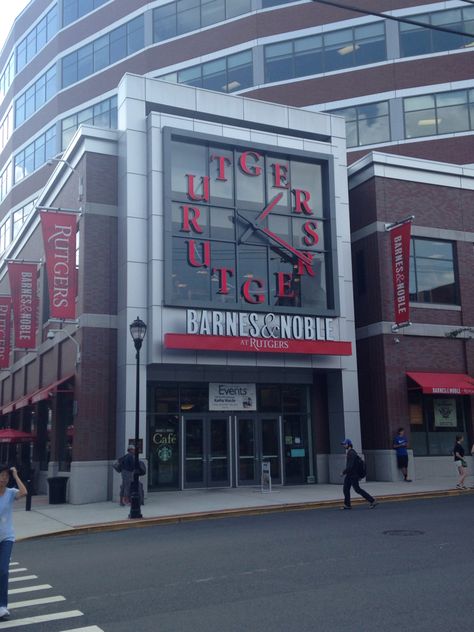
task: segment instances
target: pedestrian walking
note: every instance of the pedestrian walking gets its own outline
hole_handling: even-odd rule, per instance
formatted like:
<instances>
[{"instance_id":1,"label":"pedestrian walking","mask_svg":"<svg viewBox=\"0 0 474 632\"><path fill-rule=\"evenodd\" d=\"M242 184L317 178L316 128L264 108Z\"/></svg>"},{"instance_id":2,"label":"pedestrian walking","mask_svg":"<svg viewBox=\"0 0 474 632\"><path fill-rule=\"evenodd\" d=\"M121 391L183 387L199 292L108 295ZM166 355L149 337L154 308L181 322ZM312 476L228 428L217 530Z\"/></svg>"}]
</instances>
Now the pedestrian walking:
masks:
<instances>
[{"instance_id":1,"label":"pedestrian walking","mask_svg":"<svg viewBox=\"0 0 474 632\"><path fill-rule=\"evenodd\" d=\"M464 458L465 452L462 444L464 440L463 435L459 434L456 437L456 441L453 449L454 461L456 472L459 477L458 482L455 487L458 489L468 489L464 484L465 479L467 476L467 463Z\"/></svg>"},{"instance_id":2,"label":"pedestrian walking","mask_svg":"<svg viewBox=\"0 0 474 632\"><path fill-rule=\"evenodd\" d=\"M412 482L412 480L408 478L408 441L405 435L405 430L403 427L399 427L397 433L393 440L393 448L396 452L397 462L398 469L400 469L404 478L404 482Z\"/></svg>"},{"instance_id":3,"label":"pedestrian walking","mask_svg":"<svg viewBox=\"0 0 474 632\"><path fill-rule=\"evenodd\" d=\"M340 444L343 445L346 451L346 466L344 470L341 474L345 476L343 485L344 503L343 507L340 509L351 510L351 486L355 492L361 496L369 502L369 508L374 508L378 503L373 497L360 487L359 482L359 476L358 461L360 457L354 449L351 439L346 439Z\"/></svg>"},{"instance_id":4,"label":"pedestrian walking","mask_svg":"<svg viewBox=\"0 0 474 632\"><path fill-rule=\"evenodd\" d=\"M7 465L0 465L0 621L9 617L8 604L8 591L9 567L12 549L15 538L13 524L13 503L15 499L25 496L27 493L27 489L21 480L15 467L10 467ZM11 488L7 487L11 473L17 487Z\"/></svg>"}]
</instances>

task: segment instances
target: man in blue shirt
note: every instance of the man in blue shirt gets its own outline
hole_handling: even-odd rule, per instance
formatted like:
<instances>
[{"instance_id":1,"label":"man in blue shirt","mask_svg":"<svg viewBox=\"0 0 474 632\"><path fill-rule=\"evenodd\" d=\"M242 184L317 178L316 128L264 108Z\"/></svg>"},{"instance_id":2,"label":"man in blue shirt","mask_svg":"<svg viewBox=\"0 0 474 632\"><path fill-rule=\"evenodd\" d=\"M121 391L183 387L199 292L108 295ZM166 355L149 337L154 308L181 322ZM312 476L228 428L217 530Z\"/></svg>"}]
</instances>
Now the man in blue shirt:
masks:
<instances>
[{"instance_id":1,"label":"man in blue shirt","mask_svg":"<svg viewBox=\"0 0 474 632\"><path fill-rule=\"evenodd\" d=\"M404 428L400 427L393 441L393 447L396 451L397 461L397 466L401 471L403 475L405 482L412 482L408 477L408 442L406 437Z\"/></svg>"}]
</instances>

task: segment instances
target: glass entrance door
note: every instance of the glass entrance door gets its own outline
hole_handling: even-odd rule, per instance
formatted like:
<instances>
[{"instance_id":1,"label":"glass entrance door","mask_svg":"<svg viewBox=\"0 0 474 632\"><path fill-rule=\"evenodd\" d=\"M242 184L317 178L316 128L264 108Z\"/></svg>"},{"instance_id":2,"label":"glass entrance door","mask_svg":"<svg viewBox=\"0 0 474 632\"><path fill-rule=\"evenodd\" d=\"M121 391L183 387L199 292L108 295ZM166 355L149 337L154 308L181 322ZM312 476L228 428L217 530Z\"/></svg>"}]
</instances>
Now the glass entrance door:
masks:
<instances>
[{"instance_id":1,"label":"glass entrance door","mask_svg":"<svg viewBox=\"0 0 474 632\"><path fill-rule=\"evenodd\" d=\"M230 423L229 417L216 417L207 415L191 416L186 415L182 417L183 429L183 488L225 487L230 485L230 469L229 465L230 439L229 427Z\"/></svg>"},{"instance_id":2,"label":"glass entrance door","mask_svg":"<svg viewBox=\"0 0 474 632\"><path fill-rule=\"evenodd\" d=\"M236 429L236 479L239 485L260 485L261 473L261 465L264 460L270 462L271 479L273 484L281 484L282 480L281 473L281 421L279 417L270 415L262 416L241 414L235 417Z\"/></svg>"}]
</instances>

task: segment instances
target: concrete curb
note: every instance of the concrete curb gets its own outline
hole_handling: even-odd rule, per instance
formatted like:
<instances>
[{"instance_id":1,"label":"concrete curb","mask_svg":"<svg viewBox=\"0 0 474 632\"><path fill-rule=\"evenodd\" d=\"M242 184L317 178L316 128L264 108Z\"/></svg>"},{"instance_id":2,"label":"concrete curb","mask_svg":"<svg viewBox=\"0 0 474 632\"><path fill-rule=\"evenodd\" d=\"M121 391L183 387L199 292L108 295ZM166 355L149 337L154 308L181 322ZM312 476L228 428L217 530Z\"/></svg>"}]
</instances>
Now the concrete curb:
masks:
<instances>
[{"instance_id":1,"label":"concrete curb","mask_svg":"<svg viewBox=\"0 0 474 632\"><path fill-rule=\"evenodd\" d=\"M133 520L128 519L103 523L96 523L71 527L63 530L37 535L18 538L18 542L29 540L58 536L62 537L67 536L88 534L109 531L117 531L132 528L140 528L184 522L267 514L290 511L300 511L329 508L342 507L342 498L329 500L282 504L254 507L245 507L229 509L212 510L182 514L145 518ZM400 502L412 500L426 499L464 495L468 492L473 495L474 489L464 490L445 490L386 495L377 495L377 501L381 503L388 502ZM352 500L352 504L356 506L366 504L365 500L356 498Z\"/></svg>"}]
</instances>

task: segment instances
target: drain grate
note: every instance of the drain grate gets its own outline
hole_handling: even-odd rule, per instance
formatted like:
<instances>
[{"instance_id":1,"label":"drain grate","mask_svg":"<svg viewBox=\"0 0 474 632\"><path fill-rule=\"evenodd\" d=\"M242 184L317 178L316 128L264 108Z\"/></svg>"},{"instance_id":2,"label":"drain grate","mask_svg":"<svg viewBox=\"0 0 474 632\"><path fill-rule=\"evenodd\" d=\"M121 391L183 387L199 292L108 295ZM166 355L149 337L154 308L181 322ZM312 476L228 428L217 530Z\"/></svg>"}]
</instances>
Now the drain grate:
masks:
<instances>
[{"instance_id":1,"label":"drain grate","mask_svg":"<svg viewBox=\"0 0 474 632\"><path fill-rule=\"evenodd\" d=\"M424 535L425 533L424 531L418 530L387 530L383 532L384 535L399 536L409 536Z\"/></svg>"}]
</instances>

